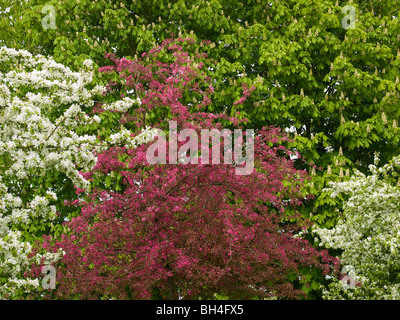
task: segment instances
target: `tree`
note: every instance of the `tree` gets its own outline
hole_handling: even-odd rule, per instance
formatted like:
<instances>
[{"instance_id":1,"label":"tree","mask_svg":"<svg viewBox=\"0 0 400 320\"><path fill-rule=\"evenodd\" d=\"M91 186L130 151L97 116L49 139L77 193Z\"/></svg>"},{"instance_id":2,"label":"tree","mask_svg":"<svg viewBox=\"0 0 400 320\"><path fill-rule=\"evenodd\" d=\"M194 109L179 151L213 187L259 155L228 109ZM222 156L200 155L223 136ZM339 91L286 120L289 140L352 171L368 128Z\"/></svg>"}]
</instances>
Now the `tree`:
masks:
<instances>
[{"instance_id":1,"label":"tree","mask_svg":"<svg viewBox=\"0 0 400 320\"><path fill-rule=\"evenodd\" d=\"M119 193L100 189L93 192L83 205L81 215L67 224L72 233L59 239L46 239L44 246L50 253L62 248L66 252L61 261L56 264L58 287L50 297L89 299L148 299L152 296L170 299L213 298L217 294L234 299L248 299L252 297L264 297L297 298L305 295L301 286L310 286L308 279L300 278L304 271L313 269L321 270L323 275L332 273L329 264L334 260L325 251L319 252L306 240L294 236L302 229L295 216L284 215L288 196L294 206L298 202L298 188L285 187L285 181L297 184L302 182L292 180L296 174L303 174L294 169L291 162L277 155L282 150L278 147L267 148L259 138L258 160L261 171L247 176L237 176L233 166L197 165L172 165L152 166L144 161L147 149L142 146L136 150L117 149L104 153L92 174L96 175L108 173L116 180L120 177L124 191ZM264 138L282 139L273 131L261 133Z\"/></svg>"},{"instance_id":2,"label":"tree","mask_svg":"<svg viewBox=\"0 0 400 320\"><path fill-rule=\"evenodd\" d=\"M300 231L310 225L295 210L305 196L302 186L307 176L306 171L296 169L290 156L292 152L282 145L289 139L279 129L263 128L254 137L254 169L247 175L235 174L240 162L216 165L203 161L204 149L198 154L184 148L192 139L178 139L176 150L166 146L165 153L176 152L178 159L184 161L190 151L190 163L170 160L163 164L149 162L149 143L133 148L124 146L109 149L98 155L98 161L93 170L85 174L95 188L83 198L71 204L82 207L81 214L65 224L69 232L59 237L45 236L43 245L36 248L37 252L44 250L50 252L65 251L65 255L56 263L58 287L48 298L110 299L140 299L159 298L178 299L213 298L215 294L238 299L273 297L298 298L305 295L306 287L311 286L313 290L319 285L305 276L316 269L323 275L334 274L336 261L325 251L318 251L306 240L302 238ZM163 130L170 121L175 121L179 130L190 129L198 135L203 128L222 130L220 119L229 120L235 128L241 123L234 118L202 112L211 102L207 95L213 93L212 80L204 76L201 65L193 61L184 49L186 45L194 42L189 39L165 40L161 46L154 48L140 59L131 60L108 55L115 65L104 67L99 71L113 75L108 90L130 99L135 98L141 101L129 119L125 108L118 110L139 132L150 123ZM198 97L199 104L184 105L189 94ZM32 271L36 274L44 261L39 261ZM154 111L165 118L151 117ZM219 155L225 155L224 148L219 147ZM153 150L159 157L162 150ZM246 90L242 102L246 100Z\"/></svg>"},{"instance_id":3,"label":"tree","mask_svg":"<svg viewBox=\"0 0 400 320\"><path fill-rule=\"evenodd\" d=\"M398 131L399 66L400 56L397 1L351 1L356 15L349 20L355 23L355 29L348 28L349 12L343 11L344 5L332 0L306 1L283 0L263 1L161 1L90 1L84 0L47 2L34 0L27 3L24 10L19 10L12 23L9 17L13 11L4 15L3 22L15 29L15 37L9 37L9 32L0 38L7 43L54 56L56 60L73 67L90 56L100 68L106 64L103 55L104 50L133 59L173 34L193 37L197 42L192 52L205 52L218 63L212 70L216 95L212 96L213 103L208 106L207 111L235 116L239 112L239 118L249 118L248 127L255 128L273 125L296 132L294 147L318 169L312 183L316 200L308 203L304 215L321 225L333 226L336 220L335 209L341 204L334 202L326 193L320 193L329 180L338 180L355 168L366 173L375 151L381 151L382 160L386 162L398 153L399 136ZM43 29L41 22L46 16L42 11L44 4L55 6L57 29ZM234 104L243 94L242 84L256 88L243 104ZM313 172L314 168L299 161L298 166Z\"/></svg>"},{"instance_id":4,"label":"tree","mask_svg":"<svg viewBox=\"0 0 400 320\"><path fill-rule=\"evenodd\" d=\"M28 258L33 243L44 234L61 232L60 223L75 213L64 206L64 201L78 199L73 186L89 190L90 185L80 172L91 170L97 161L93 151L100 151L110 143L99 140L96 135L82 134L82 131L92 130L96 131L101 124L101 117L94 115L89 116L86 112L94 107L95 99L103 93L104 87L92 84L92 62L87 59L81 72L74 72L51 59L40 55L35 56L26 51L1 47L0 52L0 241L0 298L13 298L23 296L25 292L39 287L38 279L24 279L23 274L29 270L31 262ZM145 131L142 137L145 142L150 131ZM132 140L129 135L121 140L126 143ZM49 261L56 256L50 254Z\"/></svg>"},{"instance_id":5,"label":"tree","mask_svg":"<svg viewBox=\"0 0 400 320\"><path fill-rule=\"evenodd\" d=\"M314 228L314 232L318 236L320 244L325 247L342 250L341 259L346 278L341 281L337 280L332 283L325 289L324 298L329 299L399 299L399 274L400 269L399 262L399 243L400 227L398 218L400 207L400 193L398 180L400 164L400 156L395 157L387 164L378 168L379 158L376 154L375 164L370 166L370 174L366 175L358 171L354 172L349 181L332 184L329 190L332 197L344 197L343 212L340 213L341 218L336 226L331 229Z\"/></svg>"}]
</instances>

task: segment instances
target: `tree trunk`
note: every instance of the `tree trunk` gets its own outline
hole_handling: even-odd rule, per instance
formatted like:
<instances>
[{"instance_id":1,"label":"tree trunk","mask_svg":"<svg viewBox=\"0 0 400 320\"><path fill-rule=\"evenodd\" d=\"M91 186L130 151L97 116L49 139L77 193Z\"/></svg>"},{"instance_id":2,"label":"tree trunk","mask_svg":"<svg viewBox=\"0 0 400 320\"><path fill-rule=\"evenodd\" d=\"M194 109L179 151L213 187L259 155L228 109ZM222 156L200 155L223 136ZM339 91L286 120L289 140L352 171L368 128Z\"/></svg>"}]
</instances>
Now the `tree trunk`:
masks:
<instances>
[{"instance_id":1,"label":"tree trunk","mask_svg":"<svg viewBox=\"0 0 400 320\"><path fill-rule=\"evenodd\" d=\"M174 280L174 277L169 277L167 280L168 289L169 293L169 300L177 300L179 299L178 292L177 292Z\"/></svg>"}]
</instances>

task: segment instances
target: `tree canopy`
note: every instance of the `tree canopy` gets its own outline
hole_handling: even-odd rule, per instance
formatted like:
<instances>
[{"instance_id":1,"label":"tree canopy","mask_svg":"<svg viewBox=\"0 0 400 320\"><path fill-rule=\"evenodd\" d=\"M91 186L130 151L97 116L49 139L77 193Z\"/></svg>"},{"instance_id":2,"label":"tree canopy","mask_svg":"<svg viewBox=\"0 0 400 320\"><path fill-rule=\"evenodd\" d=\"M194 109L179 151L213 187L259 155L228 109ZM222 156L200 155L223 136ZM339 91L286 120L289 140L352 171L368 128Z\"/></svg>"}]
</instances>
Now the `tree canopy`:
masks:
<instances>
[{"instance_id":1,"label":"tree canopy","mask_svg":"<svg viewBox=\"0 0 400 320\"><path fill-rule=\"evenodd\" d=\"M290 131L295 138L294 146L311 162L321 169L316 171L318 178L314 179L314 191L318 200L308 204L307 215L312 212L312 219L319 224L332 226L336 219L332 213L334 205L326 194L317 194L327 185L327 181L348 174L350 169L356 168L366 173L369 164L373 163L374 152L379 150L383 161L387 161L398 153L398 103L399 93L400 31L397 1L353 1L355 28L343 28L348 12L342 11L344 5L335 0L273 1L169 1L94 1L82 0L49 2L33 0L23 5L11 3L9 14L4 15L2 22L4 32L1 38L4 44L54 56L55 60L76 69L86 58L92 58L96 66L105 66L104 52L114 52L120 57L135 58L171 36L192 36L197 42L192 52L206 52L217 64L209 69L213 76L213 83L216 93L206 111L226 114L232 116L239 112L239 118L247 118L251 127L260 128L266 125L275 125ZM43 28L41 21L49 18L50 11L43 10L45 5L54 7L56 28ZM251 97L244 102L235 104L241 97L243 84L256 87Z\"/></svg>"},{"instance_id":2,"label":"tree canopy","mask_svg":"<svg viewBox=\"0 0 400 320\"><path fill-rule=\"evenodd\" d=\"M168 121L186 119L192 125L220 128L262 130L266 128L278 128L283 136L281 147L292 152L293 170L306 170L311 178L298 185L302 201L297 209L303 219L315 223L321 237L327 232L336 232L347 223L353 227L348 201L349 190L332 198L330 185L350 187L370 176L384 183L370 168L378 151L381 163L386 164L399 154L399 107L400 28L397 0L355 0L346 2L335 0L214 0L172 1L54 0L0 1L1 80L4 103L0 108L0 207L7 216L3 223L2 235L9 234L27 247L21 251L27 254L33 241L44 234L57 237L68 230L61 224L67 219L71 221L81 215L80 207L65 205L64 201L77 201L82 195L75 194L83 184L102 189L117 188L113 192L124 194L123 180L117 170L88 182L80 173L92 171L99 156L111 146L122 148L114 157L128 159L128 150L154 139L155 129L166 130ZM40 219L32 219L35 210L25 211L35 199L47 208L42 215L55 220L41 224ZM24 258L24 268L18 269L12 259L8 263L1 283L6 283L10 273L20 279L28 260ZM358 261L353 261L357 272L375 280L374 271L359 268ZM330 255L347 257L343 247L330 245ZM323 284L322 275L309 271L307 277ZM306 239L315 246L322 241L305 232ZM383 287L391 277L372 281ZM58 158L51 163L47 160L53 149ZM369 189L356 189L367 198L371 196ZM375 297L381 289L358 295ZM189 78L185 80L172 71L178 69ZM342 294L331 292L324 297L336 297ZM16 223L23 218L30 219L28 224ZM100 148L93 153L92 144ZM4 249L6 257L12 250ZM188 69L179 69L187 63Z\"/></svg>"}]
</instances>

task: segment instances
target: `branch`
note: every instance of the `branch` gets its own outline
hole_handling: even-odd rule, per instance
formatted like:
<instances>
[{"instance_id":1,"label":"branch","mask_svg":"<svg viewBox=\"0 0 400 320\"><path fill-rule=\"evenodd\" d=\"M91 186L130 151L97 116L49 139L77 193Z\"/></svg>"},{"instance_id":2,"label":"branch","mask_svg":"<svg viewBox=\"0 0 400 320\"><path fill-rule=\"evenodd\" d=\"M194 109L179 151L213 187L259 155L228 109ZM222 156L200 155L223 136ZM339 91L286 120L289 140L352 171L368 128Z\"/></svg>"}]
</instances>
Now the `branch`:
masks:
<instances>
[{"instance_id":1,"label":"branch","mask_svg":"<svg viewBox=\"0 0 400 320\"><path fill-rule=\"evenodd\" d=\"M54 128L50 134L45 140L46 141L50 140L49 139L60 126L66 119L66 117L64 116L60 123Z\"/></svg>"}]
</instances>

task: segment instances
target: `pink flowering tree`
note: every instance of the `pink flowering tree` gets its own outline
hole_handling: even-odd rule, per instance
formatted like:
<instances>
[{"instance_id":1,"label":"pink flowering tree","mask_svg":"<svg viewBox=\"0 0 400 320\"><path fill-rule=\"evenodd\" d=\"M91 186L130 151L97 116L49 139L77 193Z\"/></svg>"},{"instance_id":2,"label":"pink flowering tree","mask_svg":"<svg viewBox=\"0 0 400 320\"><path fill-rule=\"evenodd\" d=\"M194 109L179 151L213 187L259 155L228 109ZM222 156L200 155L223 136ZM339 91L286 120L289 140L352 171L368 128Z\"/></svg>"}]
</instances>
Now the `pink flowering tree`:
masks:
<instances>
[{"instance_id":1,"label":"pink flowering tree","mask_svg":"<svg viewBox=\"0 0 400 320\"><path fill-rule=\"evenodd\" d=\"M306 296L302 288L310 285L308 278L303 275L313 269L324 275L335 273L336 261L325 251L319 251L302 237L302 232L311 224L300 217L296 210L306 195L302 186L307 177L306 172L295 168L291 159L291 151L284 146L289 139L277 128L264 128L254 134L254 169L248 174L238 176L236 169L242 165L237 162L214 164L201 157L203 152L191 154L190 161L183 163L167 159L166 163L155 163L149 160L149 149L155 141L111 148L98 155L98 161L92 172L83 174L95 186L89 194L77 188L81 199L69 204L81 208L81 215L65 223L66 233L59 237L46 236L36 251L56 252L60 248L66 252L63 258L55 265L57 272L57 289L48 293L47 298L112 299L184 299L213 298L217 295L237 299L274 297L295 298ZM201 109L210 104L213 93L212 80L201 70L208 62L204 56L191 57L183 50L190 40L169 40L134 61L109 55L115 65L100 70L110 77L109 94L121 97L123 101L116 112L120 122L132 131L136 128L137 136L148 126L168 131L168 122L175 121L178 130L191 129L199 135L204 128L220 130L229 123L230 128L240 128L241 120L222 114L206 114ZM164 147L166 152L175 152L187 143L187 139ZM244 86L243 96L236 103L242 103L252 89ZM110 113L105 106L99 105L96 113ZM227 150L220 146L217 150L222 159ZM34 274L39 272L41 263L32 268ZM153 155L157 158L161 152L159 148ZM186 152L176 157L186 157ZM121 137L110 137L117 140Z\"/></svg>"}]
</instances>

